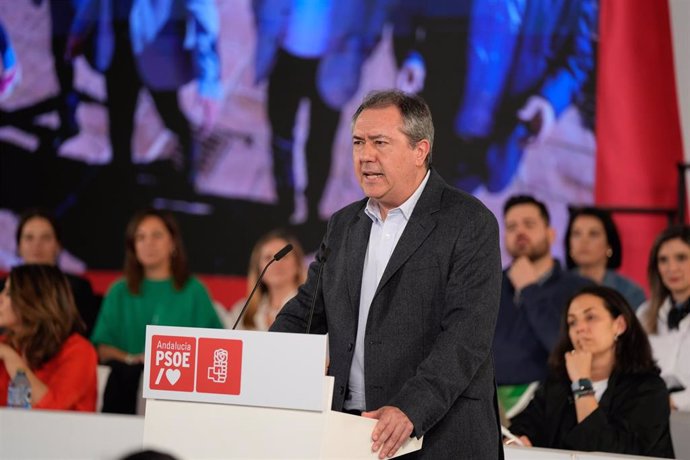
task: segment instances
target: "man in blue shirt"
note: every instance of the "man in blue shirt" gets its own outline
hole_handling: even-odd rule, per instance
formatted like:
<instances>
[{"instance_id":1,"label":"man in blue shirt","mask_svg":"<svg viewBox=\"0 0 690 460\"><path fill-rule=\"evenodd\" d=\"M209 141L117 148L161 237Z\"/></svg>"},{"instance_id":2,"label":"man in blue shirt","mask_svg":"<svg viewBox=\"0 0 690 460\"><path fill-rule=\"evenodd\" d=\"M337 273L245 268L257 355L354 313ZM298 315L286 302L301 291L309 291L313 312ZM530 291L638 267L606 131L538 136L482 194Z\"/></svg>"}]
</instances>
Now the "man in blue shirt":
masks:
<instances>
[{"instance_id":1,"label":"man in blue shirt","mask_svg":"<svg viewBox=\"0 0 690 460\"><path fill-rule=\"evenodd\" d=\"M555 231L550 225L549 213L544 204L531 196L520 195L509 198L504 207L505 245L514 262L503 272L503 277L499 312L494 340L494 351L497 383L499 387L499 396L505 407L514 405L530 383L546 378L548 357L558 338L562 312L569 298L577 291L591 282L572 273L562 270L559 263L551 254L551 247L556 238Z\"/></svg>"}]
</instances>

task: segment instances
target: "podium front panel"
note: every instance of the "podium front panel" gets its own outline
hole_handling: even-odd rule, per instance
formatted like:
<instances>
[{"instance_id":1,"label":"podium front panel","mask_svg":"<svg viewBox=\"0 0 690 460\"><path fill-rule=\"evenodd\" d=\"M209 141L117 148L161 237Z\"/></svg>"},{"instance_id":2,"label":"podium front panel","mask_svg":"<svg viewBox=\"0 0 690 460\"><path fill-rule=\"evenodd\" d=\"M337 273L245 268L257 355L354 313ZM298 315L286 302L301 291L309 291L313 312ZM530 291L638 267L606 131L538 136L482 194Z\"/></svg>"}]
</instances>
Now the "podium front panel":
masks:
<instances>
[{"instance_id":1,"label":"podium front panel","mask_svg":"<svg viewBox=\"0 0 690 460\"><path fill-rule=\"evenodd\" d=\"M324 390L323 386L326 358L326 336L316 335L158 326L147 326L146 357L143 378L143 394L145 398L317 411L323 410Z\"/></svg>"}]
</instances>

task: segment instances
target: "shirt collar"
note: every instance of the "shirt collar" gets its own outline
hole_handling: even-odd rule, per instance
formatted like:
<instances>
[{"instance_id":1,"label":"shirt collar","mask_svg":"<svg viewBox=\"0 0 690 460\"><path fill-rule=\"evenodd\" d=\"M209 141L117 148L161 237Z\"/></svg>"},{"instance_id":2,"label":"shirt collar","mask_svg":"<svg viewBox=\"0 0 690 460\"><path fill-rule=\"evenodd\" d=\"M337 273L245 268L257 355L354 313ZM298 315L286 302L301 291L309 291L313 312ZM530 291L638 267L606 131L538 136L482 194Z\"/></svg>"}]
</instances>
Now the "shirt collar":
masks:
<instances>
[{"instance_id":1,"label":"shirt collar","mask_svg":"<svg viewBox=\"0 0 690 460\"><path fill-rule=\"evenodd\" d=\"M399 206L390 210L389 214L394 211L399 210L405 219L405 220L409 220L414 209L427 183L430 176L430 170L428 170L423 180L412 195L403 203ZM382 222L380 211L378 204L374 199L369 198L364 211L374 222Z\"/></svg>"}]
</instances>

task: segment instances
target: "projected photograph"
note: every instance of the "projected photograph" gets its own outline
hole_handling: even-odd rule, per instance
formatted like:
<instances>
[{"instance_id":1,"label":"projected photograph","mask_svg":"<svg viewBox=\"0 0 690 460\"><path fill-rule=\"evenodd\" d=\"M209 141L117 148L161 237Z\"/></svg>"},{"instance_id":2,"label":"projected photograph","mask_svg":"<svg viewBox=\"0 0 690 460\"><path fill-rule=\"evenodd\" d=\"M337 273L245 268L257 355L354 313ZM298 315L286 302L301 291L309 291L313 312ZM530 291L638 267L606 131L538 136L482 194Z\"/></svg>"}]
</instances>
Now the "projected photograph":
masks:
<instances>
[{"instance_id":1,"label":"projected photograph","mask_svg":"<svg viewBox=\"0 0 690 460\"><path fill-rule=\"evenodd\" d=\"M19 217L26 209L40 207L54 214L62 228L61 266L68 271L120 271L123 263L125 225L135 211L147 207L172 211L181 227L194 273L245 276L251 248L260 236L275 228L287 228L298 237L307 254L316 251L331 213L363 196L353 173L350 120L361 99L371 90L394 87L421 95L431 107L436 129L432 164L449 183L480 198L500 217L506 196L527 192L547 201L557 231L566 227L568 203L591 203L594 185L595 125L594 86L598 10L596 1L502 0L387 0L332 2L221 0L214 1L0 0L0 270L21 263L14 238Z\"/></svg>"}]
</instances>

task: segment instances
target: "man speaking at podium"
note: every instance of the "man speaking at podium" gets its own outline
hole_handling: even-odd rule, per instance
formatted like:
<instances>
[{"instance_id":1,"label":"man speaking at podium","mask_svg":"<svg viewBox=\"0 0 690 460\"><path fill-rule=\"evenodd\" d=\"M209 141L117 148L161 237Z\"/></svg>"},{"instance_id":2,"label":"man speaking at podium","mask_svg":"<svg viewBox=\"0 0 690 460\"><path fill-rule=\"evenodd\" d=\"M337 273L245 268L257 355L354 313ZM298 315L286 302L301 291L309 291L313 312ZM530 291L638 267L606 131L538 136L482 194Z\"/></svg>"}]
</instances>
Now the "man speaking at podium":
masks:
<instances>
[{"instance_id":1,"label":"man speaking at podium","mask_svg":"<svg viewBox=\"0 0 690 460\"><path fill-rule=\"evenodd\" d=\"M330 363L328 373L336 378L332 409L378 419L372 434L372 448L381 459L394 454L409 436L425 437L422 450L409 457L428 459L481 459L502 458L491 349L499 302L501 274L497 221L490 211L474 197L448 186L430 165L434 130L429 108L421 98L396 91L382 91L369 94L353 116L352 129L354 171L367 198L337 211L329 221L326 234L304 285L280 312L271 331L305 332L329 334Z\"/></svg>"}]
</instances>

